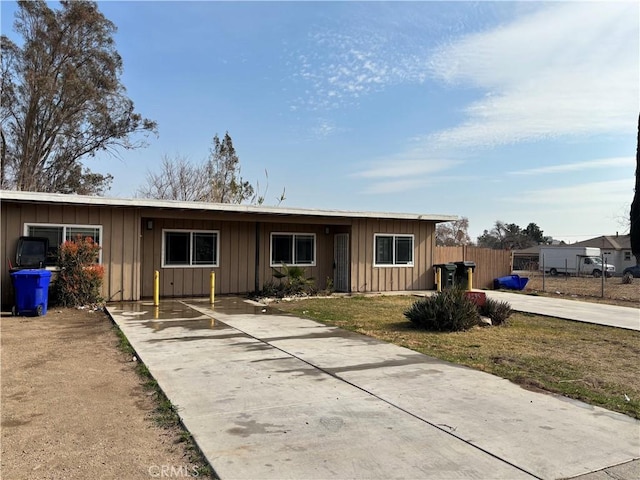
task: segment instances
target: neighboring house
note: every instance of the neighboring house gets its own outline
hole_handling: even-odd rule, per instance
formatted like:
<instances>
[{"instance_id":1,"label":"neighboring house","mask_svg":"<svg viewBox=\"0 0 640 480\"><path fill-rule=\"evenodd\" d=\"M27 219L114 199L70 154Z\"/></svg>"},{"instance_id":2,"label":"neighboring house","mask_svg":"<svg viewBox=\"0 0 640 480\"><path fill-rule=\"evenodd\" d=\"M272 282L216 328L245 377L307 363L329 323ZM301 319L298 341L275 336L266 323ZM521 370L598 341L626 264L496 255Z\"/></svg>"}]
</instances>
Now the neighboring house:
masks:
<instances>
[{"instance_id":1,"label":"neighboring house","mask_svg":"<svg viewBox=\"0 0 640 480\"><path fill-rule=\"evenodd\" d=\"M630 235L620 235L616 234L617 235L601 236L571 244L570 246L593 247L599 247L604 256L606 262L615 266L617 275L620 275L625 268L636 264L635 258L632 254L631 248Z\"/></svg>"},{"instance_id":2,"label":"neighboring house","mask_svg":"<svg viewBox=\"0 0 640 480\"><path fill-rule=\"evenodd\" d=\"M102 295L110 301L130 301L152 296L154 271L160 271L160 296L175 297L208 295L210 271L216 272L216 294L245 293L261 289L266 282L273 281L272 268L283 264L305 266L307 276L315 278L318 288L324 288L330 279L338 292L373 292L432 289L434 285L433 262L436 223L456 220L456 216L359 212L141 199L124 199L30 192L0 191L0 253L3 259L1 281L3 306L13 303L8 264L14 260L19 236L48 236L53 251L65 240L78 235L89 236L102 246L100 261L106 269Z\"/></svg>"}]
</instances>

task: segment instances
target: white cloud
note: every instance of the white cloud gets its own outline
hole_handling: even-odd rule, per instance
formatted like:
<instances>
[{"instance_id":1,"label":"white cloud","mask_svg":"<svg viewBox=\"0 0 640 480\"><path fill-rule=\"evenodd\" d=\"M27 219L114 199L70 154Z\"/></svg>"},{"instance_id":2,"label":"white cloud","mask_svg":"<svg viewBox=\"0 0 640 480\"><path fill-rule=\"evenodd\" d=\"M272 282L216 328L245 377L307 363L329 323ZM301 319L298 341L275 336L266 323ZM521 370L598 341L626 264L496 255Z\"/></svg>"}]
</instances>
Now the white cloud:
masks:
<instances>
[{"instance_id":1,"label":"white cloud","mask_svg":"<svg viewBox=\"0 0 640 480\"><path fill-rule=\"evenodd\" d=\"M392 163L386 162L377 162L367 169L353 174L353 176L365 178L388 178L411 177L418 175L427 175L443 171L452 168L460 163L454 160L440 159L420 159L418 160L413 160L397 161Z\"/></svg>"},{"instance_id":2,"label":"white cloud","mask_svg":"<svg viewBox=\"0 0 640 480\"><path fill-rule=\"evenodd\" d=\"M635 164L635 159L632 157L613 157L602 159L585 161L567 164L554 165L550 166L528 169L517 171L508 172L509 175L529 175L552 174L576 171L582 171L587 169L591 169L615 167L628 167L633 168Z\"/></svg>"},{"instance_id":3,"label":"white cloud","mask_svg":"<svg viewBox=\"0 0 640 480\"><path fill-rule=\"evenodd\" d=\"M431 58L431 68L434 76L448 83L470 85L484 89L487 93L484 98L466 107L467 121L456 127L433 134L430 139L443 146L491 146L570 135L585 135L627 132L635 123L639 101L638 4L612 2L580 3L555 4L503 27L466 37L440 48Z\"/></svg>"},{"instance_id":4,"label":"white cloud","mask_svg":"<svg viewBox=\"0 0 640 480\"><path fill-rule=\"evenodd\" d=\"M554 210L562 211L568 208L580 207L580 211L584 214L589 206L601 207L605 206L614 207L630 202L633 195L633 178L625 178L625 179L596 182L590 182L571 186L523 191L501 200L519 204L534 204L545 210L550 206L554 206Z\"/></svg>"}]
</instances>

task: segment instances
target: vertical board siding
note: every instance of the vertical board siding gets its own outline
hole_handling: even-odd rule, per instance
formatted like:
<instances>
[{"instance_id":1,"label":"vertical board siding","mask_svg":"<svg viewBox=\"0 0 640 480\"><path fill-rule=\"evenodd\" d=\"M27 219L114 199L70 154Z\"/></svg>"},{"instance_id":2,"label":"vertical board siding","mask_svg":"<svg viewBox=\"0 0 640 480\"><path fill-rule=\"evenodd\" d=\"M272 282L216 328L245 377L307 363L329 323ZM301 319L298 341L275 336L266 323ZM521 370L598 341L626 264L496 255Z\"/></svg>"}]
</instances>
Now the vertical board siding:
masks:
<instances>
[{"instance_id":1,"label":"vertical board siding","mask_svg":"<svg viewBox=\"0 0 640 480\"><path fill-rule=\"evenodd\" d=\"M102 261L105 271L101 293L105 299L118 300L138 300L139 294L136 255L137 246L135 240L139 232L136 209L123 209L103 207L91 207L70 205L22 204L3 201L1 205L2 243L0 247L3 263L1 278L2 284L2 305L13 305L13 290L10 279L7 259L14 263L17 239L24 234L24 224L29 223L45 223L61 225L102 225Z\"/></svg>"},{"instance_id":2,"label":"vertical board siding","mask_svg":"<svg viewBox=\"0 0 640 480\"><path fill-rule=\"evenodd\" d=\"M326 277L333 278L333 237L332 233L326 234L324 225L315 225L280 223L266 223L261 223L260 230L260 264L259 268L260 276L260 283L261 287L270 282L278 282L273 275L271 265L271 256L270 245L271 233L275 232L284 233L300 233L315 234L316 238L316 265L314 266L305 268L305 277L314 279L316 287L323 288L326 286Z\"/></svg>"},{"instance_id":3,"label":"vertical board siding","mask_svg":"<svg viewBox=\"0 0 640 480\"><path fill-rule=\"evenodd\" d=\"M473 282L474 288L493 288L493 279L511 274L511 251L503 250L498 250L468 246L464 247L443 247L439 246L435 248L434 260L433 264L446 263L460 261L471 261L475 262L476 266L473 276ZM436 274L432 270L431 274L432 278Z\"/></svg>"},{"instance_id":4,"label":"vertical board siding","mask_svg":"<svg viewBox=\"0 0 640 480\"><path fill-rule=\"evenodd\" d=\"M427 273L432 270L432 249L435 227L432 222L426 222L403 220L353 219L351 242L351 292L375 292L432 289L434 285L433 277ZM414 265L410 267L374 267L374 237L376 233L412 234L414 238Z\"/></svg>"},{"instance_id":5,"label":"vertical board siding","mask_svg":"<svg viewBox=\"0 0 640 480\"><path fill-rule=\"evenodd\" d=\"M160 295L164 297L205 296L209 294L210 272L216 272L216 294L233 294L250 292L268 282L275 281L270 263L270 236L272 232L313 233L316 237L316 265L305 269L306 277L313 277L319 290L326 287L327 278L333 279L335 233L349 233L349 284L351 292L374 292L433 289L434 285L433 262L443 262L434 250L435 223L429 221L397 220L384 220L373 218L342 219L336 223L293 217L282 221L274 217L261 219L255 216L226 215L222 212L191 212L138 208L2 202L0 249L4 261L1 271L3 304L12 303L12 292L6 258L14 258L17 238L22 235L25 223L102 225L102 259L105 270L102 296L112 301L129 301L152 296L154 270L160 271ZM162 229L219 230L219 267L162 268ZM414 234L414 267L374 267L374 233ZM259 228L259 262L256 269L256 228ZM153 228L147 231L146 222L153 219ZM480 286L480 272L484 268L480 267L475 285ZM457 251L451 259L462 259Z\"/></svg>"},{"instance_id":6,"label":"vertical board siding","mask_svg":"<svg viewBox=\"0 0 640 480\"><path fill-rule=\"evenodd\" d=\"M210 292L210 275L213 271L216 276L215 290L217 294L244 293L254 290L254 277L253 260L255 256L255 224L251 222L239 222L219 220L197 219L154 218L143 215L140 222L141 234L141 254L142 262L141 297L149 297L153 296L153 281L154 271L158 270L160 274L160 296L165 297L198 296L208 296ZM217 267L162 268L162 229L205 230L215 230L219 232L219 255ZM149 219L153 219L153 230L147 230L145 222Z\"/></svg>"}]
</instances>

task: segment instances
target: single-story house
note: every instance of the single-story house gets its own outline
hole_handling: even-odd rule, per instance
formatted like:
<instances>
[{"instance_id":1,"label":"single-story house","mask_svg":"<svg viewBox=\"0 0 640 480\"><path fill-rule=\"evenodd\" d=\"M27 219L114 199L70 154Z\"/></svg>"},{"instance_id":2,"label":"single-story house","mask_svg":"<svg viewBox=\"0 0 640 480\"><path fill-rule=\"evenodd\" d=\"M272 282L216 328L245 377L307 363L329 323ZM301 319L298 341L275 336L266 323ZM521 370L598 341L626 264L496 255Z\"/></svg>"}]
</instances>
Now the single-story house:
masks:
<instances>
[{"instance_id":1,"label":"single-story house","mask_svg":"<svg viewBox=\"0 0 640 480\"><path fill-rule=\"evenodd\" d=\"M590 247L595 247L600 248L603 255L608 264L614 265L616 269L616 274L620 275L625 268L636 264L635 258L632 254L630 235L620 235L617 233L614 235L605 235L574 243L569 246Z\"/></svg>"},{"instance_id":2,"label":"single-story house","mask_svg":"<svg viewBox=\"0 0 640 480\"><path fill-rule=\"evenodd\" d=\"M160 271L160 295L164 297L205 296L209 294L210 272L216 272L216 294L237 294L260 290L265 283L274 280L272 267L281 267L283 263L305 267L307 276L315 278L318 288L325 288L327 280L333 281L334 290L345 292L375 292L434 289L433 257L436 223L456 220L456 216L444 215L361 212L143 199L129 199L0 190L0 253L3 258L1 281L3 306L12 304L12 290L8 265L15 260L17 242L20 236L47 237L53 251L65 240L80 235L92 237L101 247L100 261L105 269L103 296L110 301L133 301L153 296L154 271Z\"/></svg>"}]
</instances>

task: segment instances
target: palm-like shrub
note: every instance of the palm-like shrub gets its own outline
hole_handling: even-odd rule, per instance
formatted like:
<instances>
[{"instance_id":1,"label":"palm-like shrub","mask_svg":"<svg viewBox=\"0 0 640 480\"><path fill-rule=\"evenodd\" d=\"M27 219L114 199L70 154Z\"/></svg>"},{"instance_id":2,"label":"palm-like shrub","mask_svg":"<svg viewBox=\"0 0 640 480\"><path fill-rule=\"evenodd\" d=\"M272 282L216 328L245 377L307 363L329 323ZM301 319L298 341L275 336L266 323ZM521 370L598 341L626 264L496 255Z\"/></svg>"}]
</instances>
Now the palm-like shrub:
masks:
<instances>
[{"instance_id":1,"label":"palm-like shrub","mask_svg":"<svg viewBox=\"0 0 640 480\"><path fill-rule=\"evenodd\" d=\"M477 307L474 302L467 297L462 289L455 288L442 291L416 302L403 314L417 326L426 330L441 331L463 331L479 324L480 316Z\"/></svg>"},{"instance_id":2,"label":"palm-like shrub","mask_svg":"<svg viewBox=\"0 0 640 480\"><path fill-rule=\"evenodd\" d=\"M480 312L483 315L490 318L492 322L492 325L506 325L510 316L513 312L508 302L504 301L498 301L488 298L487 297L485 304L481 307Z\"/></svg>"}]
</instances>

